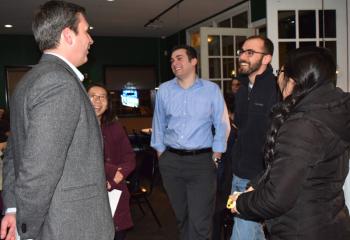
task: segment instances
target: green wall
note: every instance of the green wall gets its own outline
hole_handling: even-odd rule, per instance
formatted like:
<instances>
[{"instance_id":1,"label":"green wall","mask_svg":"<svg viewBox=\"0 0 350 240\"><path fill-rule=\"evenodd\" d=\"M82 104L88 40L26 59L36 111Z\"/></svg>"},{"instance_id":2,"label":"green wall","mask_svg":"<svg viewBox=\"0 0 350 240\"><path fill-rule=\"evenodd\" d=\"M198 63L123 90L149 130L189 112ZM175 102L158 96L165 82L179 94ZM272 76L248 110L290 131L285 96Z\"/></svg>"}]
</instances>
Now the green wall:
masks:
<instances>
[{"instance_id":1,"label":"green wall","mask_svg":"<svg viewBox=\"0 0 350 240\"><path fill-rule=\"evenodd\" d=\"M167 39L153 38L140 38L118 37L93 37L94 43L90 49L89 60L86 64L79 68L81 71L88 74L89 81L100 82L104 80L104 65L133 66L152 65L156 67L157 73L156 85L169 79L169 62L167 56L163 55L167 47ZM5 106L5 82L6 78L5 71L5 66L23 66L36 64L40 58L41 54L38 49L33 37L21 35L0 35L0 106Z\"/></svg>"},{"instance_id":2,"label":"green wall","mask_svg":"<svg viewBox=\"0 0 350 240\"><path fill-rule=\"evenodd\" d=\"M5 106L5 83L6 77L5 66L24 66L31 65L35 64L38 60L41 54L36 45L33 36L17 36L19 35L14 36L0 35L0 106Z\"/></svg>"},{"instance_id":3,"label":"green wall","mask_svg":"<svg viewBox=\"0 0 350 240\"><path fill-rule=\"evenodd\" d=\"M104 37L94 37L94 43L90 51L88 63L81 67L80 69L83 73L87 73L90 81L102 82L104 79L104 65L129 66L133 66L152 65L156 67L157 72L159 72L159 56L160 40L157 38L148 38Z\"/></svg>"},{"instance_id":4,"label":"green wall","mask_svg":"<svg viewBox=\"0 0 350 240\"><path fill-rule=\"evenodd\" d=\"M251 4L251 21L253 22L261 19L266 18L266 0L250 0Z\"/></svg>"},{"instance_id":5,"label":"green wall","mask_svg":"<svg viewBox=\"0 0 350 240\"><path fill-rule=\"evenodd\" d=\"M185 29L165 39L157 38L142 38L120 37L93 37L94 43L90 50L89 61L79 69L84 73L88 74L89 81L100 82L104 81L104 66L108 65L127 66L133 66L152 65L156 67L157 75L156 86L163 82L173 78L169 62L171 50L173 46L186 43L186 35ZM34 40L33 36L15 35L0 35L0 106L5 106L5 79L6 81L5 70L5 66L21 66L32 65L37 63L41 55ZM251 6L252 22L266 17L266 0L251 0Z\"/></svg>"}]
</instances>

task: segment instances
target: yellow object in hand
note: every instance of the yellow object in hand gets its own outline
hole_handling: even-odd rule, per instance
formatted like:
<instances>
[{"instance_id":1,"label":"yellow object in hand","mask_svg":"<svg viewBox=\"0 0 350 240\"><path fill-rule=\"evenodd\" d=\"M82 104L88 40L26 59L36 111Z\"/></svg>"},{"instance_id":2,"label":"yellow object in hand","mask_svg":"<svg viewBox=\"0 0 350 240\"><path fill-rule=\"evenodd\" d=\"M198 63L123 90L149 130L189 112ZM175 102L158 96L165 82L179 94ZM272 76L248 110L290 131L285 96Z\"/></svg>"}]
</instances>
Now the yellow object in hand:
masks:
<instances>
[{"instance_id":1,"label":"yellow object in hand","mask_svg":"<svg viewBox=\"0 0 350 240\"><path fill-rule=\"evenodd\" d=\"M236 207L236 200L241 193L242 192L238 192L234 191L232 195L229 198L227 202L226 206L228 209L232 209Z\"/></svg>"},{"instance_id":2,"label":"yellow object in hand","mask_svg":"<svg viewBox=\"0 0 350 240\"><path fill-rule=\"evenodd\" d=\"M234 208L235 204L235 201L234 203L233 199L229 198L227 202L226 208L227 207L229 209L230 209Z\"/></svg>"}]
</instances>

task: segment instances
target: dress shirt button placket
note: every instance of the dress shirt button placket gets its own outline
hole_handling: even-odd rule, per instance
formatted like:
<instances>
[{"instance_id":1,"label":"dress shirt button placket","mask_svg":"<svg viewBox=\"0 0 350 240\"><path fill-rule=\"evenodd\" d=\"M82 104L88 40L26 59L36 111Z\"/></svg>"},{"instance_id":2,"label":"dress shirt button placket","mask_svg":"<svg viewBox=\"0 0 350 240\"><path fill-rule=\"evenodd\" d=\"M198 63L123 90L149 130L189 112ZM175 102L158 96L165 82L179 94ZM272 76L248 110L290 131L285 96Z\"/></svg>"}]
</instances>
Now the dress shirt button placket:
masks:
<instances>
[{"instance_id":1,"label":"dress shirt button placket","mask_svg":"<svg viewBox=\"0 0 350 240\"><path fill-rule=\"evenodd\" d=\"M186 116L187 106L187 92L185 92L184 97L184 103L183 101L184 105L184 109L183 107L184 110L183 115Z\"/></svg>"}]
</instances>

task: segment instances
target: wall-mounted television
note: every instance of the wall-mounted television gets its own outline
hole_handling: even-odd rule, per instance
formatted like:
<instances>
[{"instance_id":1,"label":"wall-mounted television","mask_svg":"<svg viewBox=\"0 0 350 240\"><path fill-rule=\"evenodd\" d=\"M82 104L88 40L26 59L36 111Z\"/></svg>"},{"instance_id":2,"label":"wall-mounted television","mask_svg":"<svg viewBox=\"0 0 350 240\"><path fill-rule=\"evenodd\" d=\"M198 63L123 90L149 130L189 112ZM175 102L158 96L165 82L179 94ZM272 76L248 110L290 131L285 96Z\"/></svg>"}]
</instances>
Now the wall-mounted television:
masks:
<instances>
[{"instance_id":1,"label":"wall-mounted television","mask_svg":"<svg viewBox=\"0 0 350 240\"><path fill-rule=\"evenodd\" d=\"M155 67L153 66L105 66L105 84L111 95L111 99L113 107L118 117L151 117L153 114L155 95L155 86L157 77Z\"/></svg>"},{"instance_id":2,"label":"wall-mounted television","mask_svg":"<svg viewBox=\"0 0 350 240\"><path fill-rule=\"evenodd\" d=\"M130 107L138 108L139 106L139 100L138 93L136 89L123 89L120 96L121 98L121 103L123 106Z\"/></svg>"},{"instance_id":3,"label":"wall-mounted television","mask_svg":"<svg viewBox=\"0 0 350 240\"><path fill-rule=\"evenodd\" d=\"M141 89L134 89L126 88L119 90L109 90L111 96L110 100L115 111L118 117L138 117L142 116L149 117L153 115L154 102L154 98L155 90Z\"/></svg>"}]
</instances>

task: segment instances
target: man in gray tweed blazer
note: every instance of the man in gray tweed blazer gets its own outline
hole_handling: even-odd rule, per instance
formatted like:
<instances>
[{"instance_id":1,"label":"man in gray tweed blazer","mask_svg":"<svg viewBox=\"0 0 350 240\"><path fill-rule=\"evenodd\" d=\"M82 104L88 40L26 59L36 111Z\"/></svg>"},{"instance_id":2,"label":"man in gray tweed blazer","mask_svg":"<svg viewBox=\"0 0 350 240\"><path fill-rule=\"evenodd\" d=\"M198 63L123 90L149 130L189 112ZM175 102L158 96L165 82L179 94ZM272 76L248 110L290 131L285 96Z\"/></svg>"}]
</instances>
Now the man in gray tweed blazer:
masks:
<instances>
[{"instance_id":1,"label":"man in gray tweed blazer","mask_svg":"<svg viewBox=\"0 0 350 240\"><path fill-rule=\"evenodd\" d=\"M88 32L89 26L86 20L84 8L74 4L60 1L51 1L44 4L35 16L32 25L35 38L43 55L38 65L28 72L18 84L10 102L11 118L11 133L4 163L4 182L3 197L6 213L1 224L1 238L15 236L17 225L17 231L21 239L50 240L113 240L114 230L110 208L108 200L104 170L102 142L100 130L94 110L82 84L83 76L76 67L86 63L89 48L93 41Z\"/></svg>"}]
</instances>

